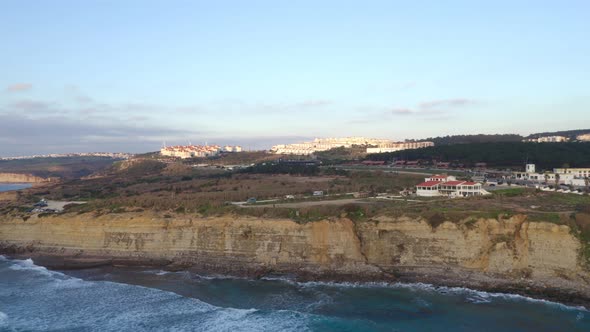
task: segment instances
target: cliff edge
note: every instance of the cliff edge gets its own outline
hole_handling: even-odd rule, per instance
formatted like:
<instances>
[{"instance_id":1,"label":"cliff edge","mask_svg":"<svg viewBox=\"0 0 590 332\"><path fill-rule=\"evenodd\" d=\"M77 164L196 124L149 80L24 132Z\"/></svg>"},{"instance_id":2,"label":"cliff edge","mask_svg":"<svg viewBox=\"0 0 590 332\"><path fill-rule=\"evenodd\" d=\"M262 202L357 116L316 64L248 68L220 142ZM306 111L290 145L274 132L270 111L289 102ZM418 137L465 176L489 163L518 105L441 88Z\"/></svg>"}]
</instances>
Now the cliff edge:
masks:
<instances>
[{"instance_id":1,"label":"cliff edge","mask_svg":"<svg viewBox=\"0 0 590 332\"><path fill-rule=\"evenodd\" d=\"M288 219L265 219L241 216L199 217L162 215L150 212L133 212L96 216L90 213L46 216L35 215L28 218L0 216L0 253L31 257L54 268L69 268L99 265L156 265L170 270L186 269L207 273L252 276L275 274L293 275L303 280L347 280L358 281L381 280L396 282L424 282L449 286L463 286L486 290L518 293L583 305L590 305L590 276L582 242L568 226L544 222L530 222L525 214L496 219L470 218L458 222L444 221L434 226L423 218L391 217L383 216L361 221L340 218L300 224Z\"/></svg>"},{"instance_id":2,"label":"cliff edge","mask_svg":"<svg viewBox=\"0 0 590 332\"><path fill-rule=\"evenodd\" d=\"M11 173L0 173L0 183L39 183L48 182L52 180L28 174Z\"/></svg>"}]
</instances>

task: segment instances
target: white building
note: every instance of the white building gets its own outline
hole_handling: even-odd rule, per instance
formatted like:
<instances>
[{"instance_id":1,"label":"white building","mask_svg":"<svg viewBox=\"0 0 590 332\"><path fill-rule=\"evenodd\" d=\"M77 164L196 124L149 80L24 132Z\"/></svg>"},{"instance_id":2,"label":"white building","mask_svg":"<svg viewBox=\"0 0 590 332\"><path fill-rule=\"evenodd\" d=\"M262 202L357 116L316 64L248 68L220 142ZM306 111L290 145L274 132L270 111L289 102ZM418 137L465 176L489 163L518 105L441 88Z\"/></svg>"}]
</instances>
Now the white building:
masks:
<instances>
[{"instance_id":1,"label":"white building","mask_svg":"<svg viewBox=\"0 0 590 332\"><path fill-rule=\"evenodd\" d=\"M389 143L380 144L376 147L368 147L366 150L367 153L380 153L393 152L410 149L414 149L430 147L434 146L434 142L387 142Z\"/></svg>"},{"instance_id":2,"label":"white building","mask_svg":"<svg viewBox=\"0 0 590 332\"><path fill-rule=\"evenodd\" d=\"M359 146L376 145L384 144L391 141L383 139L376 139L361 137L346 137L344 138L325 138L323 139L317 138L310 142L304 142L300 143L276 145L271 148L271 152L278 154L309 155L318 152L319 152L341 147L349 148L355 145Z\"/></svg>"},{"instance_id":3,"label":"white building","mask_svg":"<svg viewBox=\"0 0 590 332\"><path fill-rule=\"evenodd\" d=\"M424 197L432 197L441 196L439 189L441 182L437 181L426 181L417 185L416 186L416 192L417 196Z\"/></svg>"},{"instance_id":4,"label":"white building","mask_svg":"<svg viewBox=\"0 0 590 332\"><path fill-rule=\"evenodd\" d=\"M226 152L240 152L242 151L242 147L240 146L233 146L227 145L223 147L223 151Z\"/></svg>"},{"instance_id":5,"label":"white building","mask_svg":"<svg viewBox=\"0 0 590 332\"><path fill-rule=\"evenodd\" d=\"M535 164L526 164L526 172L512 172L512 178L520 180L524 180L533 181L538 183L555 184L557 179L558 184L580 186L584 185L584 180L586 177L590 177L590 168L556 168L551 172L539 173L535 172Z\"/></svg>"},{"instance_id":6,"label":"white building","mask_svg":"<svg viewBox=\"0 0 590 332\"><path fill-rule=\"evenodd\" d=\"M535 164L526 164L526 173L536 173L536 168Z\"/></svg>"},{"instance_id":7,"label":"white building","mask_svg":"<svg viewBox=\"0 0 590 332\"><path fill-rule=\"evenodd\" d=\"M535 142L539 143L552 142L565 142L569 141L569 138L564 136L543 136L545 137L534 138L522 140L525 142Z\"/></svg>"},{"instance_id":8,"label":"white building","mask_svg":"<svg viewBox=\"0 0 590 332\"><path fill-rule=\"evenodd\" d=\"M416 185L416 192L417 196L426 197L436 197L440 196L455 197L465 197L486 195L491 194L483 189L481 183L457 180L454 176L440 175L425 178L425 182Z\"/></svg>"},{"instance_id":9,"label":"white building","mask_svg":"<svg viewBox=\"0 0 590 332\"><path fill-rule=\"evenodd\" d=\"M189 145L185 146L175 146L165 147L161 148L160 153L162 156L177 157L182 159L202 157L210 157L219 155L219 153L224 152L238 152L242 151L241 146L226 146L222 148L216 145L208 145L204 146L196 145Z\"/></svg>"},{"instance_id":10,"label":"white building","mask_svg":"<svg viewBox=\"0 0 590 332\"><path fill-rule=\"evenodd\" d=\"M566 174L572 174L576 177L582 178L589 177L590 177L590 168L555 168L553 171L554 173L563 175Z\"/></svg>"},{"instance_id":11,"label":"white building","mask_svg":"<svg viewBox=\"0 0 590 332\"><path fill-rule=\"evenodd\" d=\"M586 134L578 135L577 138L577 140L582 141L586 141L584 142L590 141L590 133L588 133Z\"/></svg>"},{"instance_id":12,"label":"white building","mask_svg":"<svg viewBox=\"0 0 590 332\"><path fill-rule=\"evenodd\" d=\"M434 175L430 177L426 178L425 177L425 182L429 182L433 181L437 182L456 181L456 177L454 176L444 174L442 175Z\"/></svg>"}]
</instances>

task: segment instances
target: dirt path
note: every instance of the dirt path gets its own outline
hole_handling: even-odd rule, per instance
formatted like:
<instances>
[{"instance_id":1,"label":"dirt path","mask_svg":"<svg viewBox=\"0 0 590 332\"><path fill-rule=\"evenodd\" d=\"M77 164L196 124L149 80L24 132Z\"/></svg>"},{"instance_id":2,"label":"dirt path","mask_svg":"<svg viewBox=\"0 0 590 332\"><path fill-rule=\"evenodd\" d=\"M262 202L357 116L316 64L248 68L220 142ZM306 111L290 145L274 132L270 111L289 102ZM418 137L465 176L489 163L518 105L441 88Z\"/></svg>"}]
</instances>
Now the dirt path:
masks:
<instances>
[{"instance_id":1,"label":"dirt path","mask_svg":"<svg viewBox=\"0 0 590 332\"><path fill-rule=\"evenodd\" d=\"M299 202L287 203L277 203L272 205L273 207L282 208L297 208L313 206L330 205L344 205L353 203L368 204L373 203L364 199L339 199L337 200L332 200L310 201ZM260 207L267 207L272 204L256 204L250 205L245 204L239 206L247 208Z\"/></svg>"}]
</instances>

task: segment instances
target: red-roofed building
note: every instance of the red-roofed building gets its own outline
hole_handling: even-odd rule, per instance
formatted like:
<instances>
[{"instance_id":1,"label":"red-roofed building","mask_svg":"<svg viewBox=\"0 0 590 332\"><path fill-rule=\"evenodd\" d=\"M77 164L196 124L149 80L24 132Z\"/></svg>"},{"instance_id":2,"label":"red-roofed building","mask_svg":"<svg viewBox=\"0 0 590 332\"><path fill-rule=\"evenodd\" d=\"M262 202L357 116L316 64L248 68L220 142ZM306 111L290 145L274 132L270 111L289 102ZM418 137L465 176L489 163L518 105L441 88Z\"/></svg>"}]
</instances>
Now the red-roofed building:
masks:
<instances>
[{"instance_id":1,"label":"red-roofed building","mask_svg":"<svg viewBox=\"0 0 590 332\"><path fill-rule=\"evenodd\" d=\"M385 165L385 161L362 161L361 165L372 166L381 166Z\"/></svg>"},{"instance_id":2,"label":"red-roofed building","mask_svg":"<svg viewBox=\"0 0 590 332\"><path fill-rule=\"evenodd\" d=\"M443 176L434 176L430 178L425 178L426 182L416 185L416 193L418 196L427 197L446 196L451 197L462 197L486 195L490 192L485 191L480 183L456 180L453 176L453 179L448 181L439 181Z\"/></svg>"},{"instance_id":3,"label":"red-roofed building","mask_svg":"<svg viewBox=\"0 0 590 332\"><path fill-rule=\"evenodd\" d=\"M418 196L427 197L429 197L440 196L439 189L440 183L442 182L436 181L427 181L416 185L416 192Z\"/></svg>"},{"instance_id":4,"label":"red-roofed building","mask_svg":"<svg viewBox=\"0 0 590 332\"><path fill-rule=\"evenodd\" d=\"M449 168L451 163L449 162L438 162L437 164L436 162L436 167L442 169L444 169Z\"/></svg>"},{"instance_id":5,"label":"red-roofed building","mask_svg":"<svg viewBox=\"0 0 590 332\"><path fill-rule=\"evenodd\" d=\"M445 174L441 174L443 175L436 175L426 178L425 177L425 181L436 181L441 182L452 181L456 180L456 177L447 175Z\"/></svg>"}]
</instances>

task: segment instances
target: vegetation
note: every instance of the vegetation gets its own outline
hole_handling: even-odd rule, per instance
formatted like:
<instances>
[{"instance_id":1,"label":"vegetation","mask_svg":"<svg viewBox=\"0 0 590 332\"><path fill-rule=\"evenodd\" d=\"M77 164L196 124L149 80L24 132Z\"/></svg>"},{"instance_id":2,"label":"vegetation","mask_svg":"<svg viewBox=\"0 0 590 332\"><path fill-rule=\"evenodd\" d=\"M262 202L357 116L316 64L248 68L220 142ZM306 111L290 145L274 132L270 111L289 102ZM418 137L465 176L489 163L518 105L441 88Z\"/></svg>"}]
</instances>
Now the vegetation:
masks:
<instances>
[{"instance_id":1,"label":"vegetation","mask_svg":"<svg viewBox=\"0 0 590 332\"><path fill-rule=\"evenodd\" d=\"M369 221L376 215L418 217L424 218L433 228L446 221L460 222L467 227L474 227L478 218L504 218L520 213L528 215L530 221L542 221L569 225L573 231L584 243L585 258L590 256L590 196L544 192L520 188L511 188L495 191L492 196L449 200L444 198L422 199L369 200L350 204L300 205L296 208L274 207L272 203L241 208L228 203L232 201L243 201L255 196L258 200L273 199L283 199L287 195L295 197L288 202L306 202L313 191L320 190L331 195L328 199L345 196L349 193L361 193L370 195L381 192L388 192L395 195L402 189L412 187L423 179L422 175L388 173L378 170L360 170L342 171L329 167L266 163L241 172L213 167L191 167L182 162L163 163L151 158L120 162L103 171L100 176L83 179L69 180L40 187L32 188L15 195L15 203L0 202L0 214L10 214L27 217L31 204L42 198L64 200L85 200L87 204L66 206L66 213L101 215L111 213L123 213L145 211L159 211L168 216L193 214L203 216L235 214L274 218L289 218L301 223L345 216L356 222Z\"/></svg>"},{"instance_id":2,"label":"vegetation","mask_svg":"<svg viewBox=\"0 0 590 332\"><path fill-rule=\"evenodd\" d=\"M356 146L356 145L349 148L341 147L331 149L326 151L318 152L314 153L316 157L320 160L325 164L338 164L349 161L354 160L361 160L366 157L366 146Z\"/></svg>"},{"instance_id":3,"label":"vegetation","mask_svg":"<svg viewBox=\"0 0 590 332\"><path fill-rule=\"evenodd\" d=\"M107 157L81 156L73 157L38 158L11 160L0 160L0 172L12 173L29 174L45 178L52 177L71 179L83 177L104 170L112 165L115 159Z\"/></svg>"},{"instance_id":4,"label":"vegetation","mask_svg":"<svg viewBox=\"0 0 590 332\"><path fill-rule=\"evenodd\" d=\"M508 166L517 166L522 167L526 162L535 163L540 169L548 169L562 167L565 163L571 167L587 167L590 163L590 143L571 142L567 143L534 143L512 142L500 142L496 143L477 143L435 146L421 149L399 151L390 153L371 154L366 157L370 160L382 160L389 161L397 159L453 162L473 165L478 162L485 162L489 166L497 167Z\"/></svg>"},{"instance_id":5,"label":"vegetation","mask_svg":"<svg viewBox=\"0 0 590 332\"><path fill-rule=\"evenodd\" d=\"M491 135L479 134L477 135L454 135L441 137L427 138L426 141L431 141L437 146L445 145L462 144L482 143L505 142L521 142L523 138L522 136L515 134L501 134Z\"/></svg>"},{"instance_id":6,"label":"vegetation","mask_svg":"<svg viewBox=\"0 0 590 332\"><path fill-rule=\"evenodd\" d=\"M524 195L527 191L531 191L524 188L509 188L507 189L501 189L493 191L492 194L496 196L510 197L514 197Z\"/></svg>"},{"instance_id":7,"label":"vegetation","mask_svg":"<svg viewBox=\"0 0 590 332\"><path fill-rule=\"evenodd\" d=\"M526 137L516 134L496 134L488 135L484 134L472 135L453 135L441 137L435 137L427 138L426 141L433 141L437 146L446 145L461 144L484 143L511 142L522 142L523 139L536 138L547 136L562 136L567 137L572 140L575 140L578 135L590 133L590 129L582 129L580 130L574 130L550 132L545 132L532 134Z\"/></svg>"},{"instance_id":8,"label":"vegetation","mask_svg":"<svg viewBox=\"0 0 590 332\"><path fill-rule=\"evenodd\" d=\"M319 174L320 170L319 165L306 165L298 164L282 163L268 162L254 165L240 171L240 172L245 173L270 174L287 174L296 175L315 176Z\"/></svg>"},{"instance_id":9,"label":"vegetation","mask_svg":"<svg viewBox=\"0 0 590 332\"><path fill-rule=\"evenodd\" d=\"M578 135L580 135L590 133L590 129L582 129L578 130L569 130L565 131L547 132L538 133L532 134L526 137L527 138L537 138L547 136L563 136L568 138L572 140L575 140Z\"/></svg>"}]
</instances>

